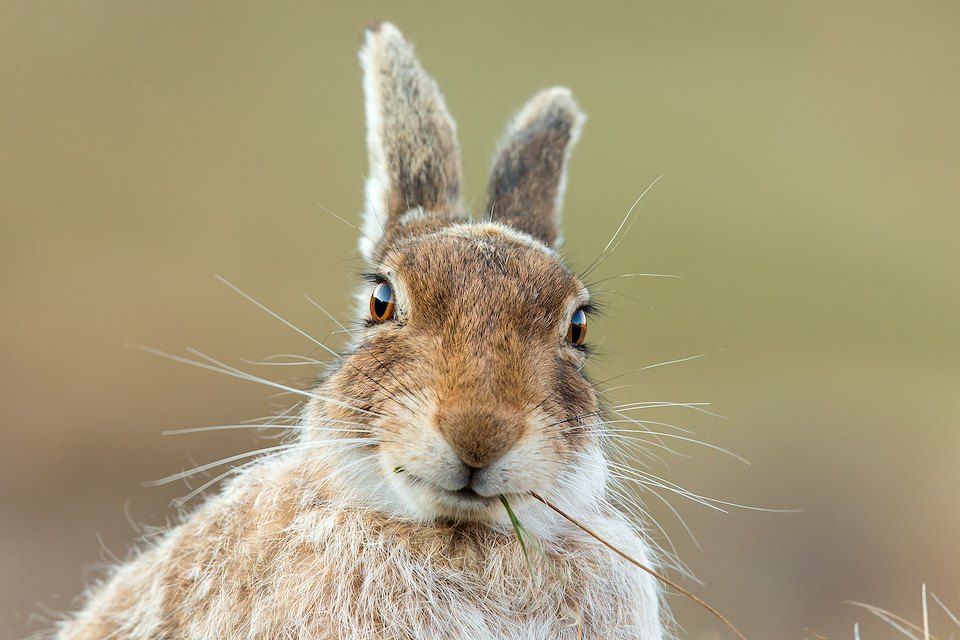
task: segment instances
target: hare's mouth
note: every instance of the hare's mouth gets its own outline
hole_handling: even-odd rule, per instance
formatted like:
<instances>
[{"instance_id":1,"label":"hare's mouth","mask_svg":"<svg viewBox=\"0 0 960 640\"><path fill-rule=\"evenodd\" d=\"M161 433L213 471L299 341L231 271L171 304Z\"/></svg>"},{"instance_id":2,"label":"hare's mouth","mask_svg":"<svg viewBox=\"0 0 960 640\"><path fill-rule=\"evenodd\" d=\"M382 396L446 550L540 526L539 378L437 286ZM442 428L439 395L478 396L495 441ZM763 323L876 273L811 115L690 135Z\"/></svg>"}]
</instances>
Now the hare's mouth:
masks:
<instances>
[{"instance_id":1,"label":"hare's mouth","mask_svg":"<svg viewBox=\"0 0 960 640\"><path fill-rule=\"evenodd\" d=\"M449 507L458 511L467 510L476 510L485 509L498 503L498 496L485 496L478 493L472 488L468 486L455 490L449 490L421 477L406 472L404 475L407 482L418 490L426 493L431 497L433 502L437 503L441 506Z\"/></svg>"},{"instance_id":2,"label":"hare's mouth","mask_svg":"<svg viewBox=\"0 0 960 640\"><path fill-rule=\"evenodd\" d=\"M449 491L445 492L460 500L473 501L477 501L487 503L496 499L494 497L482 496L474 491L472 488L467 487L456 491Z\"/></svg>"}]
</instances>

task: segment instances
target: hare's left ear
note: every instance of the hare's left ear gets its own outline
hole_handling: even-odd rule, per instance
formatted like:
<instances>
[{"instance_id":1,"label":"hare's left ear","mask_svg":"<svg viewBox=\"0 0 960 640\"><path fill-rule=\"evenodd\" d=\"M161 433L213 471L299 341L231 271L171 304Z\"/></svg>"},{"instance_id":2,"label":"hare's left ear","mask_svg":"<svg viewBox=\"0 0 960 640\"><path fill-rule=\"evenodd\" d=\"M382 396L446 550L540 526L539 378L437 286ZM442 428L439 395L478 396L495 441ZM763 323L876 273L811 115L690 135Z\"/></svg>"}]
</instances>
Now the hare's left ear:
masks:
<instances>
[{"instance_id":1,"label":"hare's left ear","mask_svg":"<svg viewBox=\"0 0 960 640\"><path fill-rule=\"evenodd\" d=\"M399 237L422 232L463 218L463 208L460 200L461 174L459 147L456 140L456 128L435 81L422 69L410 45L394 25L380 22L368 28L360 55L364 76L365 105L370 172L366 184L366 202L361 249L367 260L377 261L385 246Z\"/></svg>"},{"instance_id":2,"label":"hare's left ear","mask_svg":"<svg viewBox=\"0 0 960 640\"><path fill-rule=\"evenodd\" d=\"M527 233L551 247L556 247L560 238L560 214L566 182L566 165L585 118L567 89L558 87L541 91L525 105L510 124L494 160L489 181L487 211L490 218Z\"/></svg>"}]
</instances>

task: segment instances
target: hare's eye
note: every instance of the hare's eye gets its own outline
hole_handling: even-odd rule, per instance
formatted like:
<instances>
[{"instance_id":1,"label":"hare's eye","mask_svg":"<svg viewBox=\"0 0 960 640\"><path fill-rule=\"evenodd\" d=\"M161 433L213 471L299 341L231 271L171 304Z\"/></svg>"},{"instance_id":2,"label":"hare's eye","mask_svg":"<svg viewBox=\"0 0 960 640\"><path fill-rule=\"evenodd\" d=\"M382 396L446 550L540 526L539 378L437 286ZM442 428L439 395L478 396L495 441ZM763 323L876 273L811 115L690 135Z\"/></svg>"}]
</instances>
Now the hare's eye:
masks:
<instances>
[{"instance_id":1,"label":"hare's eye","mask_svg":"<svg viewBox=\"0 0 960 640\"><path fill-rule=\"evenodd\" d=\"M395 301L394 295L392 289L389 284L382 282L377 284L371 296L370 303L370 313L373 320L379 322L383 322L391 319L394 315Z\"/></svg>"},{"instance_id":2,"label":"hare's eye","mask_svg":"<svg viewBox=\"0 0 960 640\"><path fill-rule=\"evenodd\" d=\"M585 339L587 328L587 321L586 314L583 309L578 309L572 316L567 335L567 340L574 345L581 345Z\"/></svg>"}]
</instances>

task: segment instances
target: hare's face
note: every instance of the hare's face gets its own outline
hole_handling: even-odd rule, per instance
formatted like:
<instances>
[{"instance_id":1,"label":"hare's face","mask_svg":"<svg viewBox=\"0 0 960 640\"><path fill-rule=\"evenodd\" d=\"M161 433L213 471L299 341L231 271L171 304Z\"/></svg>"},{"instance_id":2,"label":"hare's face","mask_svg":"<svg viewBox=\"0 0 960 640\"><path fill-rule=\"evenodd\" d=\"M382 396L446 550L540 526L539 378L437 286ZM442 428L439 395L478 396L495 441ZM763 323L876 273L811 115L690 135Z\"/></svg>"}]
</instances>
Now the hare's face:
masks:
<instances>
[{"instance_id":1,"label":"hare's face","mask_svg":"<svg viewBox=\"0 0 960 640\"><path fill-rule=\"evenodd\" d=\"M402 241L390 249L379 269L371 275L370 294L393 293L389 318L373 307L363 339L324 388L342 397L361 401L366 414L353 411L348 420L367 424L381 480L420 516L471 519L502 516L499 494L518 500L530 493L550 490L565 470L576 468L590 440L583 425L594 422L598 404L593 388L581 372L585 351L576 343L585 327L583 311L589 309L586 290L549 249L500 225L458 225L439 232ZM351 413L341 406L339 414Z\"/></svg>"},{"instance_id":2,"label":"hare's face","mask_svg":"<svg viewBox=\"0 0 960 640\"><path fill-rule=\"evenodd\" d=\"M454 125L434 81L423 72L409 45L393 26L385 24L370 30L362 53L370 161L362 249L371 266L368 287L361 293L364 328L353 349L320 387L308 415L316 424L304 434L329 441L344 438L343 447L326 446L337 472L357 494L382 509L425 519L490 520L505 517L498 495L519 502L532 492L562 491L570 501L593 500L604 487L606 470L596 439L586 425L595 424L598 410L596 392L581 372L589 301L585 288L555 254L567 159L584 118L566 89L549 89L538 94L514 117L493 164L484 224L468 224L460 196L461 172Z\"/></svg>"}]
</instances>

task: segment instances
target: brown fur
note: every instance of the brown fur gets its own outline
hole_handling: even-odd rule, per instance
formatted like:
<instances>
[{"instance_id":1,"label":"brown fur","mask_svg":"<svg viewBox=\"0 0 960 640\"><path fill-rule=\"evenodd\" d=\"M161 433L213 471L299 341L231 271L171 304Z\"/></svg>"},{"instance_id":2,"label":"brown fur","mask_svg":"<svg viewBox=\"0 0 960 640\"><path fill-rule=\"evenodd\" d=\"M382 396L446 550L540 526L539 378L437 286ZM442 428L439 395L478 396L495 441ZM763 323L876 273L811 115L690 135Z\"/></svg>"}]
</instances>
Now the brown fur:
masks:
<instances>
[{"instance_id":1,"label":"brown fur","mask_svg":"<svg viewBox=\"0 0 960 640\"><path fill-rule=\"evenodd\" d=\"M367 116L369 125L368 142L372 179L384 183L369 204L380 219L381 234L390 235L396 232L401 214L419 208L433 215L463 218L463 207L460 201L461 175L459 146L456 139L456 126L433 79L426 74L415 57L412 47L390 23L378 23L369 29L361 57L365 67L365 88L368 94Z\"/></svg>"},{"instance_id":2,"label":"brown fur","mask_svg":"<svg viewBox=\"0 0 960 640\"><path fill-rule=\"evenodd\" d=\"M565 166L584 119L568 90L560 88L544 90L528 102L511 124L501 145L492 167L488 192L488 208L491 218L527 233L550 246L556 246L558 239L559 215L564 187Z\"/></svg>"},{"instance_id":3,"label":"brown fur","mask_svg":"<svg viewBox=\"0 0 960 640\"><path fill-rule=\"evenodd\" d=\"M222 495L209 502L159 544L117 571L113 578L61 632L61 638L97 639L114 638L279 638L329 640L346 637L391 639L508 637L511 624L524 630L529 619L542 624L542 634L521 636L544 638L636 638L639 621L629 613L643 595L633 590L629 579L605 595L604 608L621 611L612 616L581 597L591 592L596 571L607 572L612 579L625 579L624 566L613 556L574 537L543 545L553 566L550 570L534 556L535 573L530 574L511 532L465 523L412 524L366 510L337 509L323 496L323 486L301 482L309 460L257 466ZM433 607L446 614L463 601L498 614L505 605L510 613L506 627L490 624L491 636L457 635L456 622L434 623ZM394 558L432 558L431 586L410 581ZM371 606L370 594L383 588L381 606ZM410 601L413 606L398 608L396 604ZM547 627L552 618L560 627Z\"/></svg>"},{"instance_id":4,"label":"brown fur","mask_svg":"<svg viewBox=\"0 0 960 640\"><path fill-rule=\"evenodd\" d=\"M379 281L389 282L395 297L395 316L383 322L368 321L351 350L309 395L294 448L265 456L236 476L222 491L114 573L60 631L61 639L254 638L370 639L489 638L524 640L555 638L662 638L657 585L531 498L531 491L547 495L648 565L649 546L606 500L607 467L597 433L599 413L597 394L581 372L585 354L565 339L571 316L589 300L584 286L547 245L555 243L566 158L582 118L565 89L542 92L519 114L495 163L491 187L496 223L466 224L460 206L460 178L454 128L437 89L394 26L384 23L369 31L363 54L372 164L368 195L366 253ZM528 565L498 498L505 495L549 559Z\"/></svg>"}]
</instances>

